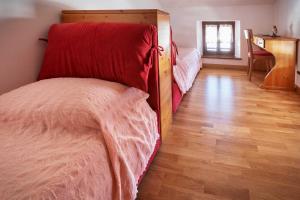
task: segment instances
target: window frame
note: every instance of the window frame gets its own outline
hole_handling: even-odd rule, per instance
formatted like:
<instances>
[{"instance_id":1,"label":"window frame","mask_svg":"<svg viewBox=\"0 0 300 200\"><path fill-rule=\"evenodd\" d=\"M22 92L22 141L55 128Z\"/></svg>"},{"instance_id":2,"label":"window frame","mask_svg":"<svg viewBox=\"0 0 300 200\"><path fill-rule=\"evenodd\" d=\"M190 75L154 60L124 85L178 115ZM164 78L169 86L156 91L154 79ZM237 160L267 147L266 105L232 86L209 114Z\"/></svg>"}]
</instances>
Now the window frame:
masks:
<instances>
[{"instance_id":1,"label":"window frame","mask_svg":"<svg viewBox=\"0 0 300 200\"><path fill-rule=\"evenodd\" d=\"M206 56L226 56L235 57L235 51L236 53L235 44L235 21L203 21L202 24L203 38L202 36L203 42L203 55ZM220 46L219 33L220 25L224 25L222 24L228 24L232 25L233 31L233 39L231 51L227 52L223 52L220 50ZM215 52L207 51L206 40L206 25L217 25L218 40L217 45L217 51Z\"/></svg>"}]
</instances>

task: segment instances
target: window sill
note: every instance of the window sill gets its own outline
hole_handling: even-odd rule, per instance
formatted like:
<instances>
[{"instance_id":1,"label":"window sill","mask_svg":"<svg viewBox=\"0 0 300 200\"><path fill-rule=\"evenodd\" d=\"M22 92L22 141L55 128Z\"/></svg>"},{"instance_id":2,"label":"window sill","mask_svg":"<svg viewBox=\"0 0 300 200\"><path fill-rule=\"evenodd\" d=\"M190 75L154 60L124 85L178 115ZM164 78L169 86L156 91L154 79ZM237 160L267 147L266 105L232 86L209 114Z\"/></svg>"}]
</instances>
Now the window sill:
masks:
<instances>
[{"instance_id":1,"label":"window sill","mask_svg":"<svg viewBox=\"0 0 300 200\"><path fill-rule=\"evenodd\" d=\"M203 55L202 58L215 59L225 59L238 60L242 60L242 58L233 56L219 55Z\"/></svg>"}]
</instances>

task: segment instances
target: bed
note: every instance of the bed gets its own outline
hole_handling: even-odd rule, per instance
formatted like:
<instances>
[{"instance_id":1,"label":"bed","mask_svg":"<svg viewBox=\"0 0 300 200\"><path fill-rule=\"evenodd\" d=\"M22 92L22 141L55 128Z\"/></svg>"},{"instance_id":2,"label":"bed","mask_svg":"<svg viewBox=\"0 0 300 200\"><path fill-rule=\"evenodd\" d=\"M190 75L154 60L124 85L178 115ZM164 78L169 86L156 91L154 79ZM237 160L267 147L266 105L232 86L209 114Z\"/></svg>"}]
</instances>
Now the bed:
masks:
<instances>
[{"instance_id":1,"label":"bed","mask_svg":"<svg viewBox=\"0 0 300 200\"><path fill-rule=\"evenodd\" d=\"M185 93L189 91L189 90L192 86L197 75L202 66L201 58L200 53L197 49L193 48L178 48L177 49L176 44L173 43L174 48L173 49L172 57L173 63L173 71L172 94L172 105L173 113L175 113L176 112Z\"/></svg>"},{"instance_id":2,"label":"bed","mask_svg":"<svg viewBox=\"0 0 300 200\"><path fill-rule=\"evenodd\" d=\"M48 37L48 45L39 77L39 81L25 86L0 96L0 196L4 199L136 199L137 186L141 181L160 146L163 132L169 124L163 124L171 120L162 112L171 107L171 102L166 109L164 105L168 102L162 102L161 92L170 86L171 91L171 76L167 76L171 70L171 66L160 64L160 60L168 60L167 53L161 53L158 48L160 27L147 24L115 23L74 23L58 24L51 26ZM165 94L164 98L171 100L171 96ZM161 45L167 45L171 41L166 41Z\"/></svg>"}]
</instances>

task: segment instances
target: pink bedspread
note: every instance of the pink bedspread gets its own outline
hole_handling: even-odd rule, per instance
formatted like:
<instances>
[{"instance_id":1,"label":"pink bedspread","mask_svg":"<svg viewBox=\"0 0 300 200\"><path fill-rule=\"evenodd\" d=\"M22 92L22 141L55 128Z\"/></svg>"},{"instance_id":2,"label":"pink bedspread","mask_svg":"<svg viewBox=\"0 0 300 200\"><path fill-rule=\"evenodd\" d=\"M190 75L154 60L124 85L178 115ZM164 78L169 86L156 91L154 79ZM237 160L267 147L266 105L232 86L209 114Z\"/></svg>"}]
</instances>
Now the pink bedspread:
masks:
<instances>
[{"instance_id":1,"label":"pink bedspread","mask_svg":"<svg viewBox=\"0 0 300 200\"><path fill-rule=\"evenodd\" d=\"M176 60L177 65L173 66L173 71L174 77L182 94L184 94L191 88L196 77L201 67L201 63L200 52L196 49L184 48L180 48L179 50L179 54Z\"/></svg>"},{"instance_id":2,"label":"pink bedspread","mask_svg":"<svg viewBox=\"0 0 300 200\"><path fill-rule=\"evenodd\" d=\"M142 91L115 83L93 79L58 78L40 81L23 87L9 93L0 96L0 199L98 199L126 199L132 199L136 198L138 178L144 170L151 155L158 137L156 115L146 102L148 95Z\"/></svg>"}]
</instances>

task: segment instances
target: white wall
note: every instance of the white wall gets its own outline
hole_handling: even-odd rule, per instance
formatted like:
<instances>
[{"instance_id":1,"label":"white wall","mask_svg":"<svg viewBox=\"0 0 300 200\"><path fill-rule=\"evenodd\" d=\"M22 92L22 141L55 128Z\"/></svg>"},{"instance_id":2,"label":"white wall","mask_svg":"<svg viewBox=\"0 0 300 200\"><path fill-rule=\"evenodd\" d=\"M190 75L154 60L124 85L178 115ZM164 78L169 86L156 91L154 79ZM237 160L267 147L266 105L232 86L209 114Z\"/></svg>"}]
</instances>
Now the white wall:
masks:
<instances>
[{"instance_id":1,"label":"white wall","mask_svg":"<svg viewBox=\"0 0 300 200\"><path fill-rule=\"evenodd\" d=\"M300 39L300 0L277 0L274 11L275 21L276 19L275 23L277 24L279 31L280 34L283 35L293 37ZM299 72L300 70L300 50L298 50L298 63L297 68ZM296 75L296 83L300 88L300 75ZM298 44L298 48L300 48L300 44Z\"/></svg>"},{"instance_id":2,"label":"white wall","mask_svg":"<svg viewBox=\"0 0 300 200\"><path fill-rule=\"evenodd\" d=\"M196 3L191 7L186 4L182 5L168 7L164 4L166 10L170 12L172 25L174 34L174 39L178 44L178 46L187 47L197 47L197 37L196 25L198 20L217 20L215 21L229 20L233 21L236 20L240 21L241 33L240 37L241 41L241 56L244 60L230 60L208 59L203 59L204 63L217 64L243 65L247 65L247 49L246 42L243 35L243 30L247 28L252 28L255 33L262 33L267 34L271 32L273 21L273 14L274 8L271 0L264 4L258 4L254 5L250 3L245 4L237 3L236 5L232 4L227 4L228 6L225 4L220 4L214 3L213 5L205 4L197 5Z\"/></svg>"},{"instance_id":3,"label":"white wall","mask_svg":"<svg viewBox=\"0 0 300 200\"><path fill-rule=\"evenodd\" d=\"M108 1L102 0L0 0L0 94L25 84L35 81L39 71L43 57L45 46L43 43L38 41L38 37L46 37L48 29L51 24L59 22L60 13L62 9L115 9L162 8L158 0L112 0Z\"/></svg>"}]
</instances>

